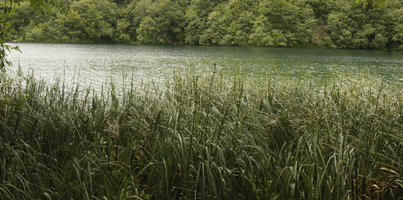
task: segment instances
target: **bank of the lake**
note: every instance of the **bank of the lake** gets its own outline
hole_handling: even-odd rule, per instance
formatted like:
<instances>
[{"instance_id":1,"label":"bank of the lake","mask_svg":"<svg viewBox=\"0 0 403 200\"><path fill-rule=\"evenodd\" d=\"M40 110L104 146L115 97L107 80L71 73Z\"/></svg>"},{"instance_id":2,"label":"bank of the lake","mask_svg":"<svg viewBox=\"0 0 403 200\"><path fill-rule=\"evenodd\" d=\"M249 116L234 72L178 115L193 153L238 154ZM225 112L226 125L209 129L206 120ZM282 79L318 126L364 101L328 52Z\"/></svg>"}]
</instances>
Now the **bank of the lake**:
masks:
<instances>
[{"instance_id":1,"label":"bank of the lake","mask_svg":"<svg viewBox=\"0 0 403 200\"><path fill-rule=\"evenodd\" d=\"M178 72L163 85L144 84L141 88L129 87L121 94L117 94L114 86L105 87L102 93L62 83L51 84L28 77L20 77L7 81L3 78L0 89L0 196L4 199L397 199L402 196L403 170L403 92L401 87L388 83L382 79L368 74L333 74L319 84L308 77L302 76L297 79L272 75L252 78L244 75L229 75L217 68L210 73L196 73Z\"/></svg>"}]
</instances>

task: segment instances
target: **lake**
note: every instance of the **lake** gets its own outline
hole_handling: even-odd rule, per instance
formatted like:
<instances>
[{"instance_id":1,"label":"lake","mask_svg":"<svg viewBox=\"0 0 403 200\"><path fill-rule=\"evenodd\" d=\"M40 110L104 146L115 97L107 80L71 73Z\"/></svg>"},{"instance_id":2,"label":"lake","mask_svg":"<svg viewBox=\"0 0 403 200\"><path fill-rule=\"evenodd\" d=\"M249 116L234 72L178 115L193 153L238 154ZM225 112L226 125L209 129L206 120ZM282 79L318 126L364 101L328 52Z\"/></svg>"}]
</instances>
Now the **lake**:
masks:
<instances>
[{"instance_id":1,"label":"lake","mask_svg":"<svg viewBox=\"0 0 403 200\"><path fill-rule=\"evenodd\" d=\"M240 72L252 76L263 76L269 72L273 72L279 75L297 77L309 73L318 78L328 75L335 70L340 71L367 71L375 75L384 76L387 81L403 86L403 52L347 50L301 49L263 48L231 47L180 46L143 46L108 44L40 44L23 43L19 45L21 53L15 51L10 54L9 58L16 66L20 66L23 71L34 70L35 74L49 81L54 80L55 75L64 78L67 82L71 81L86 85L98 86L107 81L113 80L119 84L132 78L137 83L153 81L162 81L172 76L176 69L188 69L196 71L212 71L214 67L231 74Z\"/></svg>"}]
</instances>

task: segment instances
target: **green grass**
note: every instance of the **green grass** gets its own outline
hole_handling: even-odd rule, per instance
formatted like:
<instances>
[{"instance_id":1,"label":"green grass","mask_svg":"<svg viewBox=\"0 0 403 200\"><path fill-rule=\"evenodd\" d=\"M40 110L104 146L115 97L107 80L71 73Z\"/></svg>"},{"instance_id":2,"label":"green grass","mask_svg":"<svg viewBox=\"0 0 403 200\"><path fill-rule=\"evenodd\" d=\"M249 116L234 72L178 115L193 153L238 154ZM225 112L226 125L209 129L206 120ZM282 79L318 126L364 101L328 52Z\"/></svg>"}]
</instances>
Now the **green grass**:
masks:
<instances>
[{"instance_id":1,"label":"green grass","mask_svg":"<svg viewBox=\"0 0 403 200\"><path fill-rule=\"evenodd\" d=\"M49 85L32 77L17 79L9 83L3 78L0 88L0 199L221 199L397 199L403 196L403 89L386 83L382 79L362 74L336 74L320 83L307 78L298 80L271 76L255 79L242 76L229 76L218 73L209 74L179 73L163 86L146 85L128 88L119 93L113 84L99 92L83 88L68 88L62 81Z\"/></svg>"}]
</instances>

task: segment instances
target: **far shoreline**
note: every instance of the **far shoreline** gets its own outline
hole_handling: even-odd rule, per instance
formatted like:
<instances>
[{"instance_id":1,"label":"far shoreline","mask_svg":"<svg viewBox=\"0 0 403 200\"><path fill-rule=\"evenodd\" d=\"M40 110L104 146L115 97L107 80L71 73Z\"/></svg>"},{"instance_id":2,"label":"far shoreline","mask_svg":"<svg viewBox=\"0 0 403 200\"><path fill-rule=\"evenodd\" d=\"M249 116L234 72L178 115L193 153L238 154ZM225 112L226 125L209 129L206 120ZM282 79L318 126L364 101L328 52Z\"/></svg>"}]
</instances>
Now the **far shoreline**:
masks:
<instances>
[{"instance_id":1,"label":"far shoreline","mask_svg":"<svg viewBox=\"0 0 403 200\"><path fill-rule=\"evenodd\" d=\"M91 41L79 42L70 42L56 41L52 42L46 41L18 41L14 42L7 42L6 44L53 44L79 45L121 45L134 46L167 47L207 47L226 48L230 48L253 49L286 49L309 50L321 50L338 51L369 52L387 52L394 53L401 52L403 53L403 49L358 49L350 48L352 49L344 48L332 48L321 46L317 46L313 45L307 46L284 47L268 46L250 46L228 45L199 45L177 44L144 44L133 42L110 42L106 41L98 42Z\"/></svg>"}]
</instances>

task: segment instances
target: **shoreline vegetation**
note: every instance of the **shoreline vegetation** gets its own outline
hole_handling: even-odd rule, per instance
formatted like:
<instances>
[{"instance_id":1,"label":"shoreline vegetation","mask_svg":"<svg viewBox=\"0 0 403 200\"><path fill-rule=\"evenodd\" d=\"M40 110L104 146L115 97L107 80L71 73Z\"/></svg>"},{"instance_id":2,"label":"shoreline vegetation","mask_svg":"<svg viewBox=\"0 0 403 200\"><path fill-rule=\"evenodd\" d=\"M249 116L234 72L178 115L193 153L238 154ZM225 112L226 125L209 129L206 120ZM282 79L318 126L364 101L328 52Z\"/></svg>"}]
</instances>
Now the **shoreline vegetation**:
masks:
<instances>
[{"instance_id":1,"label":"shoreline vegetation","mask_svg":"<svg viewBox=\"0 0 403 200\"><path fill-rule=\"evenodd\" d=\"M386 83L380 78L365 74L334 74L319 83L306 76L298 80L270 75L263 78L252 78L241 75L231 76L216 71L211 73L178 72L162 86L146 85L140 88L129 87L119 93L113 83L97 94L89 88L71 87L61 81L49 84L30 76L19 75L13 80L2 76L0 87L0 181L0 196L4 199L333 199L396 199L403 196L403 88Z\"/></svg>"},{"instance_id":2,"label":"shoreline vegetation","mask_svg":"<svg viewBox=\"0 0 403 200\"><path fill-rule=\"evenodd\" d=\"M289 49L324 50L343 50L360 51L383 52L402 52L403 48L393 49L372 49L374 50L366 49L354 49L344 48L346 49L340 48L331 48L323 46L306 46L286 47L264 46L242 46L220 45L215 46L209 45L200 45L178 44L144 44L132 42L120 42L102 41L102 43L93 41L68 42L65 41L16 41L12 42L8 42L5 44L10 44L17 48L19 44L63 44L70 45L68 44L87 45L122 45L145 46L154 46L171 47L169 46L176 47L188 46L203 47L216 47L247 48L262 48L285 49ZM13 66L12 62L10 66Z\"/></svg>"},{"instance_id":3,"label":"shoreline vegetation","mask_svg":"<svg viewBox=\"0 0 403 200\"><path fill-rule=\"evenodd\" d=\"M256 0L103 0L87 0L53 1L55 5L46 7L41 14L32 7L32 0L21 0L4 17L8 29L13 31L13 37L8 38L8 41L39 42L86 43L156 44L163 45L239 46L262 47L291 47L304 48L308 47L338 49L403 50L403 2L398 0Z\"/></svg>"}]
</instances>

